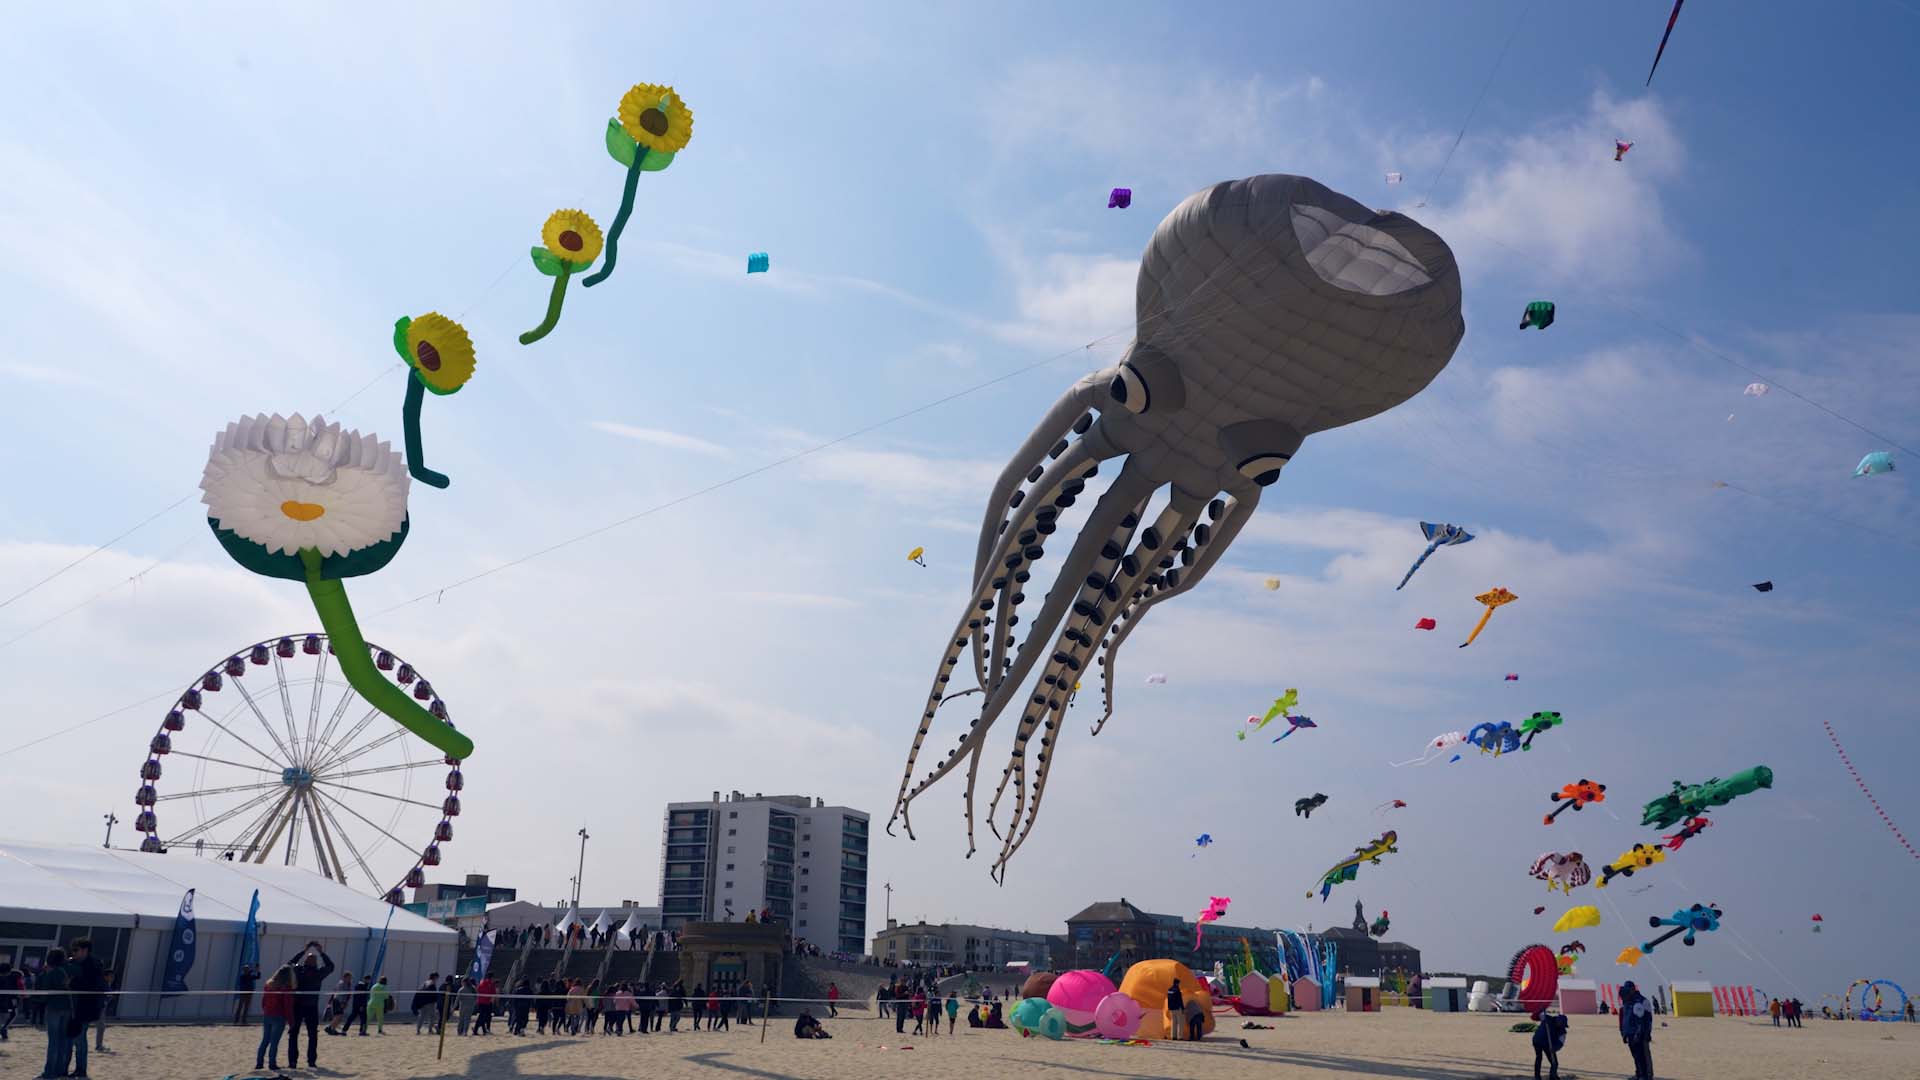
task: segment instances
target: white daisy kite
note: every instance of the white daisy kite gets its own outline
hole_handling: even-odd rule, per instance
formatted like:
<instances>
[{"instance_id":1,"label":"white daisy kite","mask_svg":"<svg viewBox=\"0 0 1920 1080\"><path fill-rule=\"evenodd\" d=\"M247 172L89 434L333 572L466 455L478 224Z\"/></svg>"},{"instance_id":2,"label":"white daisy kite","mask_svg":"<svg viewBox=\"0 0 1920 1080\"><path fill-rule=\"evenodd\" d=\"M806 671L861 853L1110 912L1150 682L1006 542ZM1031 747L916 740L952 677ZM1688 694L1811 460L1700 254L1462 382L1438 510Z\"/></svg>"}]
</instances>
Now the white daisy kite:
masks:
<instances>
[{"instance_id":1,"label":"white daisy kite","mask_svg":"<svg viewBox=\"0 0 1920 1080\"><path fill-rule=\"evenodd\" d=\"M406 463L387 443L322 419L260 414L232 423L214 439L201 483L210 525L225 550L244 567L259 574L305 582L347 681L372 705L449 756L464 760L472 751L471 740L424 709L376 670L356 622L341 579L377 572L397 554L407 535L409 474Z\"/></svg>"}]
</instances>

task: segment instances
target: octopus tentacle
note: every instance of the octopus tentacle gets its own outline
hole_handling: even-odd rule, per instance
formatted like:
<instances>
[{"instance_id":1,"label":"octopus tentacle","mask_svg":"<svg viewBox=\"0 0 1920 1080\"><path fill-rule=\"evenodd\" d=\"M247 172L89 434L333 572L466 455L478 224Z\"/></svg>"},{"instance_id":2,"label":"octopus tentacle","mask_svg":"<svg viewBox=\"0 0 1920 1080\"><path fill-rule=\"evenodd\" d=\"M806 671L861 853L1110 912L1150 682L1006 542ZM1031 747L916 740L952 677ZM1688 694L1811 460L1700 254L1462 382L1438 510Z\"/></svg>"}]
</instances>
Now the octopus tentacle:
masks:
<instances>
[{"instance_id":1,"label":"octopus tentacle","mask_svg":"<svg viewBox=\"0 0 1920 1080\"><path fill-rule=\"evenodd\" d=\"M977 582L990 564L989 554L993 549L1009 500L1050 449L1070 431L1085 433L1086 411L1094 407L1101 389L1113 380L1118 367L1111 367L1083 376L1059 398L1008 462L989 496L978 542L974 578Z\"/></svg>"},{"instance_id":2,"label":"octopus tentacle","mask_svg":"<svg viewBox=\"0 0 1920 1080\"><path fill-rule=\"evenodd\" d=\"M1150 489L1113 528L1089 568L1074 604L1074 617L1055 645L1054 662L1050 663L1034 692L1016 735L1010 768L1004 771L988 811L988 823L998 837L997 808L1010 780L1016 778L1016 804L1013 818L1017 822L1024 799L1025 745L1030 737L1035 719L1032 708L1048 711L1069 696L1074 676L1057 669L1060 651L1067 643L1090 639L1083 628L1095 606L1099 604L1133 536L1151 493ZM1065 592L1068 580L1064 570L1054 589ZM1029 635L1028 646L1037 647L1046 640ZM1097 536L1090 524L1081 537Z\"/></svg>"},{"instance_id":3,"label":"octopus tentacle","mask_svg":"<svg viewBox=\"0 0 1920 1080\"><path fill-rule=\"evenodd\" d=\"M1217 528L1204 536L1196 529L1197 556L1185 573L1173 572L1156 581L1152 580L1115 622L1100 659L1103 675L1103 714L1090 733L1098 735L1112 714L1116 656L1121 645L1151 607L1163 600L1193 588L1216 563L1251 518L1259 502L1261 488L1255 487L1239 495L1228 497L1222 513L1216 516Z\"/></svg>"},{"instance_id":4,"label":"octopus tentacle","mask_svg":"<svg viewBox=\"0 0 1920 1080\"><path fill-rule=\"evenodd\" d=\"M995 690L990 690L978 716L953 750L916 786L912 775L950 667L956 666L967 637L993 603L991 577L977 586L974 600L953 636L953 641L937 672L933 696L916 734L892 817L903 817L909 802L959 765L961 755L974 752L997 717L1005 710L1008 687L1015 685L1032 665L1031 648L1035 641L1044 642L1065 613L1067 594L1051 594L1007 676ZM1077 564L1084 575L1099 539L1135 502L1150 493L1154 482L1130 461L1107 494L1102 496L1086 531L1079 536L1061 573L1066 576ZM1095 467L1089 440L1081 442L1066 453L1048 472L1057 470L1069 476L1080 476ZM1026 546L1019 554L1023 561L1037 555L1038 535L1019 541ZM967 794L970 835L972 827L971 787ZM1068 484L1063 480L1054 489L1063 489ZM1133 494L1116 496L1115 491Z\"/></svg>"},{"instance_id":5,"label":"octopus tentacle","mask_svg":"<svg viewBox=\"0 0 1920 1080\"><path fill-rule=\"evenodd\" d=\"M1155 552L1179 550L1189 530L1193 530L1206 500L1175 489L1172 499L1153 525L1142 532L1139 543L1125 556L1097 594L1092 611L1083 613L1083 628L1076 637L1065 633L1044 677L1072 678L1095 649L1098 639L1084 632L1086 623L1098 627L1102 621L1099 600L1115 601L1129 592L1153 567ZM1063 727L1065 695L1048 701L1043 717L1030 717L1023 721L1021 736L1030 736L1038 723L1043 723L1040 750L1036 758L1031 802L1022 818L1021 809L1026 801L1024 787L1016 793L1015 812L994 869L1004 876L1005 865L1031 832L1042 800L1054 743Z\"/></svg>"}]
</instances>

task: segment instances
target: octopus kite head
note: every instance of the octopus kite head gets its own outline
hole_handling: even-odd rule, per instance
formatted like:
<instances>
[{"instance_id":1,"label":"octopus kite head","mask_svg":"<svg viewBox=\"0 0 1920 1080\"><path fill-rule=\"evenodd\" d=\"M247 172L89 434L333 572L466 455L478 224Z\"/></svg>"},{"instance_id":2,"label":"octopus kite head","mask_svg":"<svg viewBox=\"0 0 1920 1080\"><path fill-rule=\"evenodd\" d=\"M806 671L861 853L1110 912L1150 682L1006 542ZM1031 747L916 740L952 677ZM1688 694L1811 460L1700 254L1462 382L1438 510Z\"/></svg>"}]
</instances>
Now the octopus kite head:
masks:
<instances>
[{"instance_id":1,"label":"octopus kite head","mask_svg":"<svg viewBox=\"0 0 1920 1080\"><path fill-rule=\"evenodd\" d=\"M1118 365L1085 376L1061 398L1010 460L991 493L978 544L973 592L942 656L908 761L893 815L906 821L910 801L963 763L967 766L967 823L972 848L975 782L986 732L1011 707L1021 716L987 819L1003 842L993 870L999 874L1032 827L1072 689L1089 662L1104 667L1105 719L1112 714L1115 653L1148 608L1200 581L1252 515L1263 489L1274 484L1308 435L1382 413L1419 392L1445 367L1464 333L1459 273L1450 249L1436 234L1401 214L1375 212L1307 178L1267 175L1220 183L1185 200L1159 225L1143 256L1136 292L1137 334ZM1070 544L1053 584L1022 639L1013 633L1029 582L1055 538L1061 514L1081 496L1104 462L1125 461ZM972 676L982 694L980 714L932 770L916 777L915 767L939 705L965 691L947 688L955 676ZM1011 789L1014 809L1004 835L995 820L1002 796ZM1150 519L1148 503L1164 490L1164 504Z\"/></svg>"}]
</instances>

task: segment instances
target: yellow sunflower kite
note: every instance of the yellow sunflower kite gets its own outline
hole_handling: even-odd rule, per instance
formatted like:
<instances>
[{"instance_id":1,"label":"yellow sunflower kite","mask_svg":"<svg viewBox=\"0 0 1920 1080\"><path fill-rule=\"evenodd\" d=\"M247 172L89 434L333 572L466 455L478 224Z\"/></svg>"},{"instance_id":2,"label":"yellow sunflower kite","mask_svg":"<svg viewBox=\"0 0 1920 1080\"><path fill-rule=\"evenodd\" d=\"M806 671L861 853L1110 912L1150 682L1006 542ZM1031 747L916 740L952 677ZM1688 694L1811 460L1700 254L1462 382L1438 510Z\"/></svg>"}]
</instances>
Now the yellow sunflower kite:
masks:
<instances>
[{"instance_id":1,"label":"yellow sunflower kite","mask_svg":"<svg viewBox=\"0 0 1920 1080\"><path fill-rule=\"evenodd\" d=\"M401 317L394 326L393 345L410 370L403 410L406 461L411 477L436 488L446 488L451 482L446 475L425 467L419 417L426 390L442 396L456 393L471 378L475 368L475 355L471 339L461 324L434 311L415 318Z\"/></svg>"},{"instance_id":2,"label":"yellow sunflower kite","mask_svg":"<svg viewBox=\"0 0 1920 1080\"><path fill-rule=\"evenodd\" d=\"M608 278L616 266L618 241L632 212L640 172L665 170L691 139L693 115L671 86L641 83L628 90L619 103L616 117L608 121L604 142L611 157L628 168L621 204L606 239L606 261L600 269L582 281L589 288Z\"/></svg>"},{"instance_id":3,"label":"yellow sunflower kite","mask_svg":"<svg viewBox=\"0 0 1920 1080\"><path fill-rule=\"evenodd\" d=\"M600 229L590 216L578 209L560 209L549 216L542 229L543 246L531 248L532 261L540 272L555 278L545 319L537 327L519 336L520 344L527 345L546 337L556 325L561 313L567 282L572 274L585 270L600 254L603 242Z\"/></svg>"}]
</instances>

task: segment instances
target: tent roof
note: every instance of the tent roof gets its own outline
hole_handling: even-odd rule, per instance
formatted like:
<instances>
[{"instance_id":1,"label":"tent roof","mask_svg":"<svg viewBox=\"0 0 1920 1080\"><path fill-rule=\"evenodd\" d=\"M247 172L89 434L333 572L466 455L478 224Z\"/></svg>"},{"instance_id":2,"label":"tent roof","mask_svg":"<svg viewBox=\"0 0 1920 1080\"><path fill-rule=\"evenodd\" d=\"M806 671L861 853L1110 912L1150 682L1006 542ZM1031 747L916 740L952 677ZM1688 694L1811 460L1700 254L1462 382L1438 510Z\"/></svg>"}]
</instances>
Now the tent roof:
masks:
<instances>
[{"instance_id":1,"label":"tent roof","mask_svg":"<svg viewBox=\"0 0 1920 1080\"><path fill-rule=\"evenodd\" d=\"M391 910L391 934L405 939L432 940L456 936L454 931L305 870L171 854L151 854L94 847L22 843L0 840L0 920L127 927L171 924L187 888L195 889L195 917L200 927L240 929L244 925L253 890L261 892L260 921L275 933L308 933L324 936L385 926Z\"/></svg>"}]
</instances>

